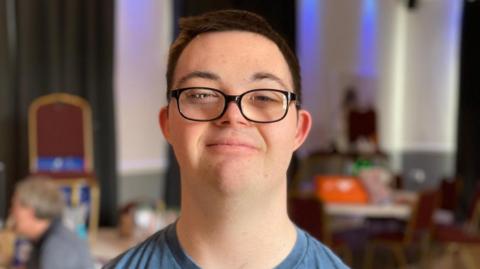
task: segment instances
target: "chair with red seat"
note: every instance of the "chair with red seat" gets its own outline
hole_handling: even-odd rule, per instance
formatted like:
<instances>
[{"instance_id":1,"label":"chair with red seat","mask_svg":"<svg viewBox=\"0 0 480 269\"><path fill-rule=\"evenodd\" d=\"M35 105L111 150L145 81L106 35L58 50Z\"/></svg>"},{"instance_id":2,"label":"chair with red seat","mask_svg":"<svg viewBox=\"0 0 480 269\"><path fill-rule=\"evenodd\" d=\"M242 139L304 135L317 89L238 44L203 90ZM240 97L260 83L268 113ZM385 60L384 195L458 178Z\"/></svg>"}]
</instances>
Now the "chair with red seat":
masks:
<instances>
[{"instance_id":1,"label":"chair with red seat","mask_svg":"<svg viewBox=\"0 0 480 269\"><path fill-rule=\"evenodd\" d=\"M330 220L324 209L323 202L317 198L314 194L300 194L297 193L289 195L288 200L289 215L293 222L321 242L330 247L336 252L341 255L347 264L351 264L352 260L352 255L346 243L340 238L333 234L330 225Z\"/></svg>"},{"instance_id":2,"label":"chair with red seat","mask_svg":"<svg viewBox=\"0 0 480 269\"><path fill-rule=\"evenodd\" d=\"M31 174L44 176L55 179L66 198L67 204L72 212L78 207L83 208L86 213L84 226L88 227L90 237L94 239L98 224L99 192L95 177L93 161L93 141L91 108L87 101L80 97L64 93L55 93L40 97L33 101L29 108L28 128L29 144L29 165Z\"/></svg>"},{"instance_id":3,"label":"chair with red seat","mask_svg":"<svg viewBox=\"0 0 480 269\"><path fill-rule=\"evenodd\" d=\"M87 101L77 96L63 93L55 93L37 98L30 106L29 111L29 146L30 172L33 174L43 174L53 178L78 177L93 177L93 147L91 113L91 109Z\"/></svg>"},{"instance_id":4,"label":"chair with red seat","mask_svg":"<svg viewBox=\"0 0 480 269\"><path fill-rule=\"evenodd\" d=\"M463 181L457 177L451 178L443 178L440 184L441 200L439 208L453 212L457 209L460 193L463 187Z\"/></svg>"},{"instance_id":5,"label":"chair with red seat","mask_svg":"<svg viewBox=\"0 0 480 269\"><path fill-rule=\"evenodd\" d=\"M431 190L420 193L417 200L412 207L412 212L410 217L403 229L393 231L381 232L370 237L370 241L367 245L364 263L364 268L372 268L373 264L373 257L375 248L379 246L384 246L391 250L399 267L406 267L407 265L406 249L416 243L420 243L422 253L421 254L421 259L425 258L429 240L431 236L433 225L433 214L438 205L439 197L439 192L435 190Z\"/></svg>"},{"instance_id":6,"label":"chair with red seat","mask_svg":"<svg viewBox=\"0 0 480 269\"><path fill-rule=\"evenodd\" d=\"M460 199L461 192L463 188L463 182L461 178L457 177L448 177L442 179L440 185L439 189L441 194L441 198L440 202L439 207L435 213L434 217L435 221L435 224L450 224L454 223L455 219L455 213L458 208Z\"/></svg>"},{"instance_id":7,"label":"chair with red seat","mask_svg":"<svg viewBox=\"0 0 480 269\"><path fill-rule=\"evenodd\" d=\"M442 246L446 247L448 254L454 254L458 253L460 257L468 268L477 268L473 261L473 257L469 254L468 247L472 245L480 246L480 233L479 229L480 221L480 184L478 184L474 192L473 198L470 206L468 220L464 223L440 224L435 226L432 238L433 241L438 243Z\"/></svg>"},{"instance_id":8,"label":"chair with red seat","mask_svg":"<svg viewBox=\"0 0 480 269\"><path fill-rule=\"evenodd\" d=\"M480 182L475 189L473 195L472 200L468 209L468 219L465 223L461 223L441 224L435 225L434 234L434 238L438 241L447 242L451 241L458 242L477 242L477 234L479 233L480 217Z\"/></svg>"}]
</instances>

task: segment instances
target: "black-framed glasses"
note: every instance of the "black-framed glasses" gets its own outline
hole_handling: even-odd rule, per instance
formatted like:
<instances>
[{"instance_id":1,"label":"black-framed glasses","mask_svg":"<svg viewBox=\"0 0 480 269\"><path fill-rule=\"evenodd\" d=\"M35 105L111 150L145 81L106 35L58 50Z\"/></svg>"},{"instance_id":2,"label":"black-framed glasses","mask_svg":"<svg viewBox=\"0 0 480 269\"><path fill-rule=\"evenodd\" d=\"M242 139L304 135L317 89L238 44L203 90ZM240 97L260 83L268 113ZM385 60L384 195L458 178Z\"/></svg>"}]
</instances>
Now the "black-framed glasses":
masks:
<instances>
[{"instance_id":1,"label":"black-framed glasses","mask_svg":"<svg viewBox=\"0 0 480 269\"><path fill-rule=\"evenodd\" d=\"M172 90L168 94L168 98L175 98L177 101L177 106L178 110L183 117L189 120L196 121L212 121L221 118L225 112L229 103L234 101L237 105L242 115L249 121L260 123L270 123L282 120L288 112L289 106L291 102L296 100L296 94L288 91L273 89L256 89L250 90L239 95L228 95L217 89L202 87L191 87Z\"/></svg>"}]
</instances>

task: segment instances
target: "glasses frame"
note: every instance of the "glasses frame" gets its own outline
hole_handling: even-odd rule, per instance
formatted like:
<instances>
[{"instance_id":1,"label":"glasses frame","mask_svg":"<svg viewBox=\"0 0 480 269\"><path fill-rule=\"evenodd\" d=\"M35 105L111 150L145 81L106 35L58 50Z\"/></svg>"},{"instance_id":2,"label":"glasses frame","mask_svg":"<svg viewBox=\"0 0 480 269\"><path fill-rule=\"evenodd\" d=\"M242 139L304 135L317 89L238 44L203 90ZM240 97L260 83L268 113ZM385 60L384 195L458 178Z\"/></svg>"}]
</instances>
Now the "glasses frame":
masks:
<instances>
[{"instance_id":1,"label":"glasses frame","mask_svg":"<svg viewBox=\"0 0 480 269\"><path fill-rule=\"evenodd\" d=\"M168 102L169 104L172 98L176 98L177 108L182 117L189 120L200 122L204 122L213 121L218 119L222 117L225 113L230 102L234 102L239 109L243 117L249 121L257 123L272 123L280 121L285 118L288 112L291 102L297 100L296 94L292 92L285 90L271 89L267 88L257 89L253 89L245 92L239 95L228 95L218 89L206 87L189 87L185 88L181 88L168 91ZM243 97L248 94L252 92L261 91L265 91L265 90L278 92L285 96L287 101L287 105L285 110L283 116L276 120L268 121L259 121L251 119L244 114L241 103ZM223 110L219 115L210 119L201 120L188 117L184 115L180 107L179 97L184 91L192 89L202 89L215 91L223 96L225 101ZM299 104L295 102L297 109L299 108Z\"/></svg>"}]
</instances>

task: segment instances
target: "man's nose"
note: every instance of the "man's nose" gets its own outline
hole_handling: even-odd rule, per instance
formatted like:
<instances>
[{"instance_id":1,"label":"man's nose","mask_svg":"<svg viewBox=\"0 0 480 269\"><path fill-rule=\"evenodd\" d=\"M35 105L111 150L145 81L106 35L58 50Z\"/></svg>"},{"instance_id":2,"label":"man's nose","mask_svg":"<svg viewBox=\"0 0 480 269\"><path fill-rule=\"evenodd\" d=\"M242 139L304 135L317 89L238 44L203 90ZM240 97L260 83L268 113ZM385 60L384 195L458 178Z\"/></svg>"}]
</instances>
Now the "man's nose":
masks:
<instances>
[{"instance_id":1,"label":"man's nose","mask_svg":"<svg viewBox=\"0 0 480 269\"><path fill-rule=\"evenodd\" d=\"M234 101L230 101L227 105L225 112L222 116L218 121L219 123L224 124L247 124L250 122L242 115L240 107L240 103L238 103Z\"/></svg>"}]
</instances>

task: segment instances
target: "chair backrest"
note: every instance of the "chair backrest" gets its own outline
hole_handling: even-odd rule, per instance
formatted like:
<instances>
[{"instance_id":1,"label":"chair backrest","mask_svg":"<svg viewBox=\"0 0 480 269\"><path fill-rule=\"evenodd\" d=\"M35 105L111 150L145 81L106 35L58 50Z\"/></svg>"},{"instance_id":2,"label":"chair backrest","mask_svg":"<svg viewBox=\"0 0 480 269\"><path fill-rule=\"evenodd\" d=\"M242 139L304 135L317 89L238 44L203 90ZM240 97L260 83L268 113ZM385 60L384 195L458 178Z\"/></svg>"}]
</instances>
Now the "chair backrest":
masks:
<instances>
[{"instance_id":1,"label":"chair backrest","mask_svg":"<svg viewBox=\"0 0 480 269\"><path fill-rule=\"evenodd\" d=\"M478 181L470 204L468 219L468 223L469 227L472 231L479 232L480 226L480 181Z\"/></svg>"},{"instance_id":2,"label":"chair backrest","mask_svg":"<svg viewBox=\"0 0 480 269\"><path fill-rule=\"evenodd\" d=\"M371 108L365 111L359 111L353 110L349 111L348 116L348 134L349 142L355 142L358 138L375 139L377 134L376 112Z\"/></svg>"},{"instance_id":3,"label":"chair backrest","mask_svg":"<svg viewBox=\"0 0 480 269\"><path fill-rule=\"evenodd\" d=\"M455 211L457 208L461 190L463 186L463 182L460 178L455 177L451 178L443 178L440 184L441 200L439 207L443 209L451 211Z\"/></svg>"},{"instance_id":4,"label":"chair backrest","mask_svg":"<svg viewBox=\"0 0 480 269\"><path fill-rule=\"evenodd\" d=\"M438 190L428 190L420 193L412 211L412 215L408 223L405 235L405 239L408 243L412 241L415 235L420 233L430 237L433 227L433 215L438 206L440 194Z\"/></svg>"},{"instance_id":5,"label":"chair backrest","mask_svg":"<svg viewBox=\"0 0 480 269\"><path fill-rule=\"evenodd\" d=\"M92 134L91 109L87 101L77 96L63 93L55 93L37 98L31 105L29 109L29 139L30 173L47 172L93 172L93 153Z\"/></svg>"},{"instance_id":6,"label":"chair backrest","mask_svg":"<svg viewBox=\"0 0 480 269\"><path fill-rule=\"evenodd\" d=\"M288 202L289 216L294 223L309 233L320 241L327 245L331 245L331 237L328 219L323 207L323 203L312 193L310 194L290 194L288 198Z\"/></svg>"}]
</instances>

